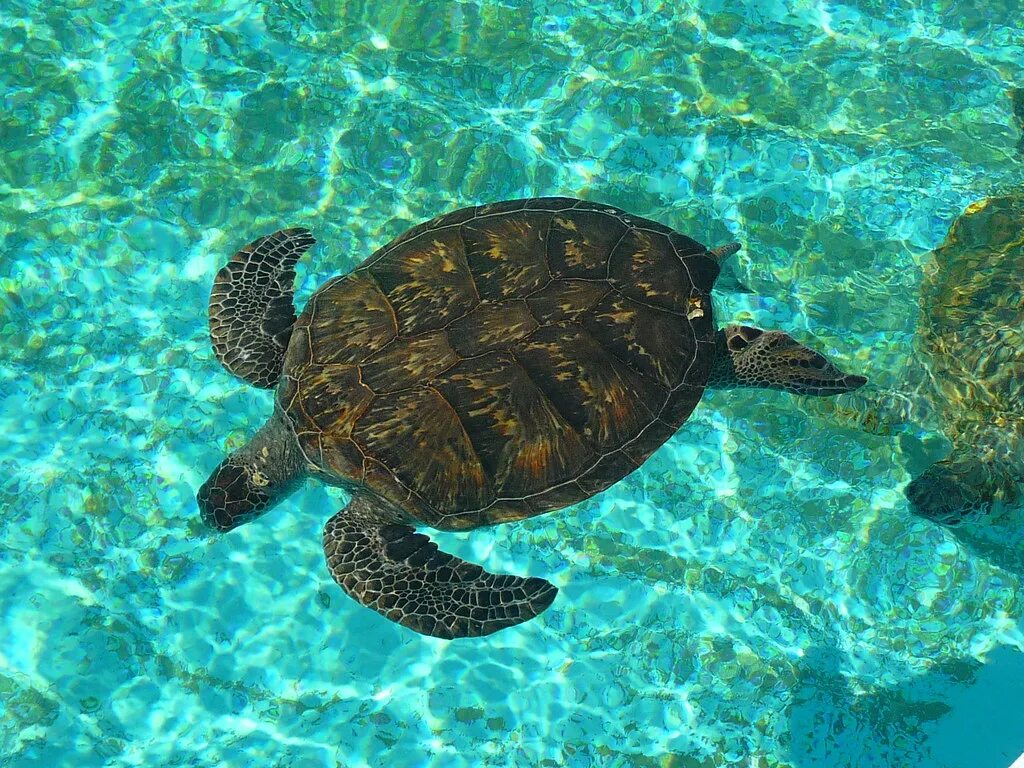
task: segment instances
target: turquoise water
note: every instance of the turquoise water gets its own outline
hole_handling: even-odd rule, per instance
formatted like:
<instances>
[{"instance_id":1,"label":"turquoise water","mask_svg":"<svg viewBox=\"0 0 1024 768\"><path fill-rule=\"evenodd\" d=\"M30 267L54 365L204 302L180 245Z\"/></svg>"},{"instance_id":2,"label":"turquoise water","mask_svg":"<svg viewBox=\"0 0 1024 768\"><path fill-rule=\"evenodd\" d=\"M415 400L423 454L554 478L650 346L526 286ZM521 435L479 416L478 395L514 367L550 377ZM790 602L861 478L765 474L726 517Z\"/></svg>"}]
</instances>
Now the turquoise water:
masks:
<instances>
[{"instance_id":1,"label":"turquoise water","mask_svg":"<svg viewBox=\"0 0 1024 768\"><path fill-rule=\"evenodd\" d=\"M320 528L343 500L311 484L264 519L219 537L200 526L193 493L225 451L241 444L269 414L271 396L227 376L211 354L205 308L214 273L235 248L281 226L308 226L321 242L299 267L298 301L414 223L455 207L505 198L566 194L617 205L712 243L742 241L731 282L748 289L718 296L718 317L784 329L880 386L897 386L912 356L921 265L968 203L1024 184L1021 129L1008 92L1024 85L1024 10L1014 0L957 2L447 2L45 2L9 0L0 7L0 468L0 766L482 766L1007 766L1024 748L1024 515L948 530L911 515L901 489L943 449L938 433L871 436L781 392L710 393L680 433L636 473L604 494L565 511L498 528L433 536L444 549L497 571L543 576L561 588L556 604L534 622L482 639L451 643L415 635L354 604L328 577L320 544Z\"/></svg>"}]
</instances>

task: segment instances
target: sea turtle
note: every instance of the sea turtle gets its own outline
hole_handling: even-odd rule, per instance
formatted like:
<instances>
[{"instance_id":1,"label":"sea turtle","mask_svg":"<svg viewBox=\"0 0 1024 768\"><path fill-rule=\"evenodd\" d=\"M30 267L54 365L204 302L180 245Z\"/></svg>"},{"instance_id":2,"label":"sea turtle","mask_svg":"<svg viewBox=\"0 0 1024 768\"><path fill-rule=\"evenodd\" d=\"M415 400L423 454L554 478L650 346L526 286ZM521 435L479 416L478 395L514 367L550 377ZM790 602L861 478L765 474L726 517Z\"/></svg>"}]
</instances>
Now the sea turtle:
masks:
<instances>
[{"instance_id":1,"label":"sea turtle","mask_svg":"<svg viewBox=\"0 0 1024 768\"><path fill-rule=\"evenodd\" d=\"M1015 123L1020 135L1018 139L1017 148L1018 153L1024 158L1024 88L1014 87L1009 90L1008 94Z\"/></svg>"},{"instance_id":2,"label":"sea turtle","mask_svg":"<svg viewBox=\"0 0 1024 768\"><path fill-rule=\"evenodd\" d=\"M894 432L909 426L915 431L943 432L951 444L947 457L929 466L905 488L912 511L928 519L952 525L988 514L1020 500L1024 473L1024 291L1020 278L1024 271L1024 193L986 199L970 205L951 227L945 240L926 260L921 291L918 329L913 342L915 351L898 390L866 389L839 399L830 408L854 417L860 425L873 432Z\"/></svg>"},{"instance_id":3,"label":"sea turtle","mask_svg":"<svg viewBox=\"0 0 1024 768\"><path fill-rule=\"evenodd\" d=\"M557 589L543 579L494 574L442 552L413 525L461 531L530 517L588 499L633 471L674 434L698 403L706 387L767 387L820 396L849 391L865 383L783 333L742 326L715 329L710 294L722 260L740 248L736 243L712 250L669 228L609 206L568 198L533 198L464 208L419 225L377 251L353 271L323 284L296 320L293 299L294 264L316 240L305 228L286 229L256 240L238 252L217 274L209 302L210 331L215 353L227 370L256 386L277 389L273 415L252 440L218 465L196 496L205 522L224 532L263 514L310 476L347 490L352 501L325 524L323 541L329 572L348 595L386 617L420 633L446 638L483 635L531 619L551 604Z\"/></svg>"}]
</instances>

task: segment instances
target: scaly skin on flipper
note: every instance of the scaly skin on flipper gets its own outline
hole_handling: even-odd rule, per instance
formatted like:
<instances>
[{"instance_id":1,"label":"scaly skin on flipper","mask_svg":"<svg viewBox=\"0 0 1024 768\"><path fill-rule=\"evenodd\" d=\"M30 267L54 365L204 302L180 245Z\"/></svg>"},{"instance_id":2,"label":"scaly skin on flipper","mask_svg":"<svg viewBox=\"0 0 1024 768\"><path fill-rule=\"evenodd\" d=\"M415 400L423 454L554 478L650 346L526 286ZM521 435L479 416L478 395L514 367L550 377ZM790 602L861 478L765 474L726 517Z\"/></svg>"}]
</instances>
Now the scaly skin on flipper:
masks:
<instances>
[{"instance_id":1,"label":"scaly skin on flipper","mask_svg":"<svg viewBox=\"0 0 1024 768\"><path fill-rule=\"evenodd\" d=\"M217 357L228 371L262 389L276 387L280 379L285 354L296 317L293 304L295 265L302 254L316 242L307 229L293 228L279 231L250 243L239 251L217 274L209 303L209 319L211 340Z\"/></svg>"},{"instance_id":2,"label":"scaly skin on flipper","mask_svg":"<svg viewBox=\"0 0 1024 768\"><path fill-rule=\"evenodd\" d=\"M368 497L357 497L326 523L323 536L327 565L333 579L354 599L393 621L423 634L445 639L482 636L533 618L549 606L558 592L554 586L542 579L492 574L480 567L440 551L432 541L403 522L395 522L381 503Z\"/></svg>"},{"instance_id":3,"label":"scaly skin on flipper","mask_svg":"<svg viewBox=\"0 0 1024 768\"><path fill-rule=\"evenodd\" d=\"M971 519L981 519L1006 505L1013 504L1021 500L1021 484L1024 480L1024 458L1020 454L1024 441L1024 419L1010 415L993 416L992 422L980 422L973 418L961 423L948 423L946 429L952 444L950 455L930 466L907 486L906 494L914 511L936 522L952 525Z\"/></svg>"},{"instance_id":4,"label":"scaly skin on flipper","mask_svg":"<svg viewBox=\"0 0 1024 768\"><path fill-rule=\"evenodd\" d=\"M716 337L717 351L708 384L708 388L727 389L742 387L778 389L801 395L822 396L841 394L857 389L866 383L866 377L845 374L820 354L797 342L787 334L780 331L766 331L754 327L733 325L719 331Z\"/></svg>"},{"instance_id":5,"label":"scaly skin on flipper","mask_svg":"<svg viewBox=\"0 0 1024 768\"><path fill-rule=\"evenodd\" d=\"M263 513L306 475L346 488L355 500L330 520L324 532L325 554L334 579L360 603L418 632L449 638L482 635L528 620L547 608L556 589L542 579L499 576L440 552L413 525L459 531L531 517L590 498L633 471L678 430L700 400L719 352L710 294L722 261L737 250L735 243L711 250L681 233L616 208L568 198L533 198L458 210L419 225L377 251L351 273L328 281L316 292L292 326L277 385L275 417L249 445L231 455L199 491L203 519L224 531ZM282 257L267 290L251 292L249 273L263 274L263 242L289 253L312 237L300 229L266 237L237 255L214 290L218 315L241 350L254 349L267 340L266 323L233 323L227 315L244 298L249 317L270 316L272 331L290 317L291 286L283 283L295 260ZM766 386L822 394L848 390L862 383L782 333L746 329L764 336L744 350L733 349L720 381L733 386ZM231 347L222 356L236 374L251 355ZM255 378L265 386L275 368L264 366Z\"/></svg>"}]
</instances>

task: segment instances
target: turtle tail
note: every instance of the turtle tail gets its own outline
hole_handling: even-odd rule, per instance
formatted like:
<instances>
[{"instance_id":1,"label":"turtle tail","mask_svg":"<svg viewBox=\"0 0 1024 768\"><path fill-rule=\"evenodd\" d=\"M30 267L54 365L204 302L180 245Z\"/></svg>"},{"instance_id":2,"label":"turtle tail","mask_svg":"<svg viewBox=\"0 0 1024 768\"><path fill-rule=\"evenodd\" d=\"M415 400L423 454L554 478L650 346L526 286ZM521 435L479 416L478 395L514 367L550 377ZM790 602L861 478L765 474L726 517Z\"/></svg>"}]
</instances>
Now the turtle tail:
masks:
<instances>
[{"instance_id":1,"label":"turtle tail","mask_svg":"<svg viewBox=\"0 0 1024 768\"><path fill-rule=\"evenodd\" d=\"M864 385L867 380L864 376L846 374L822 355L796 341L786 333L779 331L765 331L755 327L732 325L718 332L714 364L708 384L710 388L726 389L738 387L751 387L779 389L796 394L821 396L836 395L854 390Z\"/></svg>"}]
</instances>

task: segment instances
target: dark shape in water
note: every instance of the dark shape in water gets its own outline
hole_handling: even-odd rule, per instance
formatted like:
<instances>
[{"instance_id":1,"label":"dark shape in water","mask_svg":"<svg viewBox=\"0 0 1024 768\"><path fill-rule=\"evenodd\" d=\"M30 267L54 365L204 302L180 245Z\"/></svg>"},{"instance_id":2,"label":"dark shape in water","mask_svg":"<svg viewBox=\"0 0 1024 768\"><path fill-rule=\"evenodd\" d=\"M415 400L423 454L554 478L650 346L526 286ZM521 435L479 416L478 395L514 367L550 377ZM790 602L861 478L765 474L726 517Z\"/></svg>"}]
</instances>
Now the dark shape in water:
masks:
<instances>
[{"instance_id":1,"label":"dark shape in water","mask_svg":"<svg viewBox=\"0 0 1024 768\"><path fill-rule=\"evenodd\" d=\"M1024 160L1024 88L1015 88L1009 89L1008 93L1011 103L1012 110L1017 123L1020 134L1017 147Z\"/></svg>"},{"instance_id":2,"label":"dark shape in water","mask_svg":"<svg viewBox=\"0 0 1024 768\"><path fill-rule=\"evenodd\" d=\"M842 393L864 384L782 332L713 324L710 294L722 260L739 248L734 244L711 250L676 231L614 208L569 198L540 198L463 209L419 225L382 248L349 274L326 282L295 320L292 299L295 261L315 242L306 229L282 230L242 248L218 274L210 299L210 327L215 353L228 370L256 386L277 388L274 414L252 441L222 462L197 494L204 521L224 532L261 515L309 476L347 489L353 500L325 525L324 547L331 575L356 601L417 632L444 638L484 635L535 617L553 601L556 589L544 579L492 574L443 552L412 525L459 531L527 518L585 500L635 470L686 421L707 387L769 387L812 396Z\"/></svg>"},{"instance_id":3,"label":"dark shape in water","mask_svg":"<svg viewBox=\"0 0 1024 768\"><path fill-rule=\"evenodd\" d=\"M811 646L794 666L795 683L790 684L789 724L790 750L785 763L796 768L863 768L867 766L937 766L983 768L1002 768L1011 764L1024 747L1024 714L1019 707L1006 705L1016 697L1024 670L1024 653L1004 644L985 652L984 663L972 657L958 658L940 654L926 670L904 675L896 685L886 676L871 678L855 672L858 664L830 646Z\"/></svg>"},{"instance_id":4,"label":"dark shape in water","mask_svg":"<svg viewBox=\"0 0 1024 768\"><path fill-rule=\"evenodd\" d=\"M915 513L944 524L956 524L1020 501L1024 464L1024 323L1024 194L990 198L973 204L953 224L943 244L931 254L922 283L918 332L914 344L919 357L907 373L907 387L899 393L864 391L850 397L864 425L910 424L941 429L953 444L949 456L929 467L909 484L906 494Z\"/></svg>"}]
</instances>

